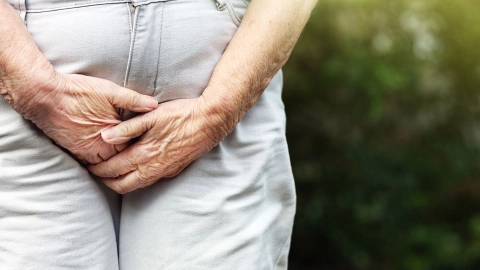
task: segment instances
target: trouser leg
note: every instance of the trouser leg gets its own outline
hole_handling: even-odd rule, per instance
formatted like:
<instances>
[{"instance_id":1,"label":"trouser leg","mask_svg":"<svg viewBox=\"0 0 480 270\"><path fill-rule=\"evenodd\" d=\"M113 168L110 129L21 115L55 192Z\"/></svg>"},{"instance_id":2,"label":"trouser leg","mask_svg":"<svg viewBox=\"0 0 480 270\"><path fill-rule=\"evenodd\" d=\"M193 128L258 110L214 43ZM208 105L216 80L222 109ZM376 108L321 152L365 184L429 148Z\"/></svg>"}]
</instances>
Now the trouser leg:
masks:
<instances>
[{"instance_id":1,"label":"trouser leg","mask_svg":"<svg viewBox=\"0 0 480 270\"><path fill-rule=\"evenodd\" d=\"M14 111L6 101L0 98L0 269L118 269L118 261L115 228L118 224L119 196L110 191L93 179L83 167L57 146L37 128ZM125 3L104 5L88 5L63 8L58 1L47 1L31 3L26 5L32 9L27 11L26 21L27 27L39 48L60 73L78 73L108 79L122 86L127 64L131 33L129 6ZM75 3L65 2L65 6Z\"/></svg>"},{"instance_id":2,"label":"trouser leg","mask_svg":"<svg viewBox=\"0 0 480 270\"><path fill-rule=\"evenodd\" d=\"M38 129L15 112L5 100L0 99L0 242L0 269L117 269L116 241L111 213L106 196L102 189L77 162L56 146Z\"/></svg>"}]
</instances>

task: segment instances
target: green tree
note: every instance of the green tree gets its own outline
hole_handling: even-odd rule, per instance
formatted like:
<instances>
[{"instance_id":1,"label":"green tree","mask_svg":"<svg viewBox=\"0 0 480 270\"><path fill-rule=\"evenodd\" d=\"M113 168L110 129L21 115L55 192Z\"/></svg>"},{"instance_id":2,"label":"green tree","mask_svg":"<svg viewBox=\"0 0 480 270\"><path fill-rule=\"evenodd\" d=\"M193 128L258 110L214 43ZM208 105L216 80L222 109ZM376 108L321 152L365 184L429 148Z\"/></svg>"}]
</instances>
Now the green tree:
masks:
<instances>
[{"instance_id":1,"label":"green tree","mask_svg":"<svg viewBox=\"0 0 480 270\"><path fill-rule=\"evenodd\" d=\"M284 95L287 111L289 141L298 195L298 207L290 259L290 269L480 269L480 143L480 1L472 0L445 1L441 0L324 0L319 3L285 70L285 86Z\"/></svg>"}]
</instances>

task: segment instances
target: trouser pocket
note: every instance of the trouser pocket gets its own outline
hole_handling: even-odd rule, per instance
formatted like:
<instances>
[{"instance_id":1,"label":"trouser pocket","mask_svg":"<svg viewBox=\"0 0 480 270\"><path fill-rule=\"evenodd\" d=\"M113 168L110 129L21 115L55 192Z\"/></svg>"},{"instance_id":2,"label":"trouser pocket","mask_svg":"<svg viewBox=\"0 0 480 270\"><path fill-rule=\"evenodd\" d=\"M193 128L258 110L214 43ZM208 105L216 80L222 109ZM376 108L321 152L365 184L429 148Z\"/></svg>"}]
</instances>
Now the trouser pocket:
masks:
<instances>
[{"instance_id":1,"label":"trouser pocket","mask_svg":"<svg viewBox=\"0 0 480 270\"><path fill-rule=\"evenodd\" d=\"M250 1L244 0L216 0L217 9L222 11L225 10L229 12L232 21L235 25L239 26L244 16L249 5Z\"/></svg>"},{"instance_id":2,"label":"trouser pocket","mask_svg":"<svg viewBox=\"0 0 480 270\"><path fill-rule=\"evenodd\" d=\"M215 5L215 1L178 0L174 1L161 2L137 6L137 13L132 44L133 45L127 83L127 87L154 96L160 102L164 102L177 99L196 98L200 96L207 86L213 71L216 65L238 28L234 23L226 6L222 9Z\"/></svg>"},{"instance_id":3,"label":"trouser pocket","mask_svg":"<svg viewBox=\"0 0 480 270\"><path fill-rule=\"evenodd\" d=\"M24 22L25 22L26 8L25 0L7 0L7 1L19 14Z\"/></svg>"}]
</instances>

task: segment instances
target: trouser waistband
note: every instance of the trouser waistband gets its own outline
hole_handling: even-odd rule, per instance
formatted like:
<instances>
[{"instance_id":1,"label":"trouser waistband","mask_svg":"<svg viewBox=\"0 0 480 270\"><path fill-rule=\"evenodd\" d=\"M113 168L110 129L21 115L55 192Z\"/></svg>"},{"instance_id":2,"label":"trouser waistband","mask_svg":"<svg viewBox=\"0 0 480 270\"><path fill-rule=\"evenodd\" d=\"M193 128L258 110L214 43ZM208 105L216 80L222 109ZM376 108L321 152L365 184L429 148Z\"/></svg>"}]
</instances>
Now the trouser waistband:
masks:
<instances>
[{"instance_id":1,"label":"trouser waistband","mask_svg":"<svg viewBox=\"0 0 480 270\"><path fill-rule=\"evenodd\" d=\"M124 3L131 3L135 6L157 2L179 1L177 0L7 0L17 11L30 13L51 11L65 9L81 7L107 4Z\"/></svg>"}]
</instances>

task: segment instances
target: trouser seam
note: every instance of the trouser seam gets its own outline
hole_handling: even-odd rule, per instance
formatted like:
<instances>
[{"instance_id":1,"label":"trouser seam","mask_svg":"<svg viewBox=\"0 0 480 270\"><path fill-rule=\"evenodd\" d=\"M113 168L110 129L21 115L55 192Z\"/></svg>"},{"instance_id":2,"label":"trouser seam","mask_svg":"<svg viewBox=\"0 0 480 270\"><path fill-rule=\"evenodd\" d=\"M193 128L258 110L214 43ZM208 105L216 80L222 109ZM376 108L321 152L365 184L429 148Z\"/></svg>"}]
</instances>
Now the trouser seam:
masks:
<instances>
[{"instance_id":1,"label":"trouser seam","mask_svg":"<svg viewBox=\"0 0 480 270\"><path fill-rule=\"evenodd\" d=\"M287 246L290 246L289 243L291 244L292 231L293 231L292 227L291 226L290 229L288 236L285 241L281 250L278 256L275 261L274 265L273 266L274 268L272 269L278 269L278 265L281 259L285 252L285 248L286 250ZM288 257L288 252L287 255ZM295 214L295 211L294 212Z\"/></svg>"},{"instance_id":2,"label":"trouser seam","mask_svg":"<svg viewBox=\"0 0 480 270\"><path fill-rule=\"evenodd\" d=\"M82 4L52 8L32 9L25 10L26 13L41 13L59 11L88 7L104 5L116 4L129 3L127 0L121 0L117 1L114 1L98 2Z\"/></svg>"},{"instance_id":3,"label":"trouser seam","mask_svg":"<svg viewBox=\"0 0 480 270\"><path fill-rule=\"evenodd\" d=\"M133 26L131 32L131 40L130 44L129 53L126 71L125 70L125 75L123 88L124 86L126 88L128 84L128 79L130 74L135 44L137 28L137 24L139 9L137 8L136 7L134 15ZM119 115L121 117L123 116L124 110L123 108L120 108ZM130 18L130 23L131 25L131 20ZM131 18L131 14L129 17ZM129 13L130 14L130 10Z\"/></svg>"},{"instance_id":4,"label":"trouser seam","mask_svg":"<svg viewBox=\"0 0 480 270\"><path fill-rule=\"evenodd\" d=\"M133 30L132 21L131 13L130 4L128 3L126 3L126 7L127 11L129 24L130 34L131 35L133 34Z\"/></svg>"},{"instance_id":5,"label":"trouser seam","mask_svg":"<svg viewBox=\"0 0 480 270\"><path fill-rule=\"evenodd\" d=\"M129 75L130 74L133 57L135 44L136 39L136 35L138 24L137 22L138 18L139 8L141 7L139 7L135 9L133 27L131 37L131 42L129 51L129 55L127 65L124 82L124 87L127 87L128 83Z\"/></svg>"},{"instance_id":6,"label":"trouser seam","mask_svg":"<svg viewBox=\"0 0 480 270\"><path fill-rule=\"evenodd\" d=\"M157 65L154 83L153 90L154 91L150 94L153 96L157 89L157 83L159 71L161 55L162 39L163 32L163 28L164 22L163 24L165 4L162 4L162 8L160 16L161 16L160 24L161 22L160 31L160 37L158 49L158 56Z\"/></svg>"}]
</instances>

